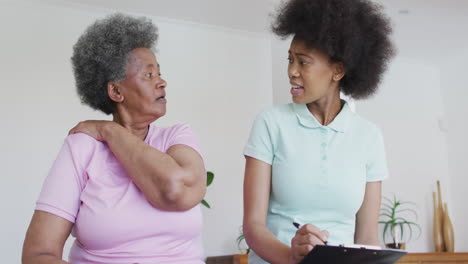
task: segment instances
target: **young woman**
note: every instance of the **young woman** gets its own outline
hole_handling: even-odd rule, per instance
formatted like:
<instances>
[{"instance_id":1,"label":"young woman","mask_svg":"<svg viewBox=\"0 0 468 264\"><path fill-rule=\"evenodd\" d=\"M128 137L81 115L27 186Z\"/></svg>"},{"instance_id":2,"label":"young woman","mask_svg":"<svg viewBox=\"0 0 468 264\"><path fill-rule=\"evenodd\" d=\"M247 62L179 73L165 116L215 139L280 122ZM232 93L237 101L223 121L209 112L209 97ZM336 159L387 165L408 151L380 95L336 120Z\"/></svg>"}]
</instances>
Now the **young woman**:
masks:
<instances>
[{"instance_id":1,"label":"young woman","mask_svg":"<svg viewBox=\"0 0 468 264\"><path fill-rule=\"evenodd\" d=\"M257 116L244 152L246 163L244 186L244 218L243 225L246 241L252 250L249 259L249 263L299 263L315 245L351 243L378 245L377 230L381 193L381 181L388 175L382 135L376 126L351 111L346 101L340 99L340 91L353 99L364 99L375 93L379 82L393 53L392 45L389 39L390 27L379 6L367 0L291 0L282 7L273 26L273 31L280 36L294 36L288 51L288 73L293 103L271 107ZM292 223L300 224L297 229Z\"/></svg>"}]
</instances>

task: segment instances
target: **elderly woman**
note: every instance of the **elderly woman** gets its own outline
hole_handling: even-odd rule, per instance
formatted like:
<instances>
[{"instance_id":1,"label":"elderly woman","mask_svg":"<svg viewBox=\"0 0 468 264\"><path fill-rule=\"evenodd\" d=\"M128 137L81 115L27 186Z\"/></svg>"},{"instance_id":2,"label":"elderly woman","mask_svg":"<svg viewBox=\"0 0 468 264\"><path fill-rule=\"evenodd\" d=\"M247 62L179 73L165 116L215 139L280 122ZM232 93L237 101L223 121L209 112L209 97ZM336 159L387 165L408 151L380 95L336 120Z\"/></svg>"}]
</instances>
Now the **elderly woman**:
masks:
<instances>
[{"instance_id":1,"label":"elderly woman","mask_svg":"<svg viewBox=\"0 0 468 264\"><path fill-rule=\"evenodd\" d=\"M391 29L379 6L367 0L291 0L282 7L272 29L280 36L293 36L288 55L288 74L293 103L273 107L260 114L254 123L249 140L245 148L246 164L244 188L244 232L247 242L252 250L248 263L299 263L315 245L352 243L378 245L377 230L381 193L381 181L388 176L382 134L376 126L351 111L346 101L340 99L340 91L354 99L362 99L374 94L393 50L389 37Z\"/></svg>"},{"instance_id":2,"label":"elderly woman","mask_svg":"<svg viewBox=\"0 0 468 264\"><path fill-rule=\"evenodd\" d=\"M152 50L158 37L156 26L148 19L116 14L92 24L75 44L72 60L78 93L83 103L112 116L114 121L86 121L71 130L44 184L24 242L22 263L68 263L62 260L63 245L71 233L76 238L70 252L69 261L74 264L95 263L203 263L201 236L202 219L199 204L205 193L206 176L196 137L188 125L180 125L164 128L150 124L166 113L166 81L162 79L158 61Z\"/></svg>"}]
</instances>

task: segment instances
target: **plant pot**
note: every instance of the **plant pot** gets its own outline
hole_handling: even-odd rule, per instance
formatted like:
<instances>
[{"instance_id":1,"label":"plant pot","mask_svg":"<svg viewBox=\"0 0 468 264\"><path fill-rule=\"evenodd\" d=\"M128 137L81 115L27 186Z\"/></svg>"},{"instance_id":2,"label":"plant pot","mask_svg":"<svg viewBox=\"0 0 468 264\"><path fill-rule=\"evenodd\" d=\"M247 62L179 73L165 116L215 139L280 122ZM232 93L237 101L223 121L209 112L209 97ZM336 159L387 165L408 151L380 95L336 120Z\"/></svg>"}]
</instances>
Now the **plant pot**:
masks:
<instances>
[{"instance_id":1,"label":"plant pot","mask_svg":"<svg viewBox=\"0 0 468 264\"><path fill-rule=\"evenodd\" d=\"M239 250L241 251L241 254L246 254L247 256L250 252L250 248L246 248L246 249Z\"/></svg>"},{"instance_id":2,"label":"plant pot","mask_svg":"<svg viewBox=\"0 0 468 264\"><path fill-rule=\"evenodd\" d=\"M392 249L400 249L404 250L406 247L406 243L397 243L399 244L393 243L389 243L385 245L387 246L385 247Z\"/></svg>"}]
</instances>

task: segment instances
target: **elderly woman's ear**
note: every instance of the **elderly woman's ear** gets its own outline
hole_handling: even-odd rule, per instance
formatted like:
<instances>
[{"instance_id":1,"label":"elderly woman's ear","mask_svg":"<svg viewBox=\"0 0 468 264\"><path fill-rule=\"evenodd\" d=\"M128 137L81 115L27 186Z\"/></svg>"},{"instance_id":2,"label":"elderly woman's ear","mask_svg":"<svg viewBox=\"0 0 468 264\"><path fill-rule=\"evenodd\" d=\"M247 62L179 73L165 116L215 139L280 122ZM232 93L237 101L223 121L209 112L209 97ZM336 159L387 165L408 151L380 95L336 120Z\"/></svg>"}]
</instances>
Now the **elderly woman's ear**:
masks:
<instances>
[{"instance_id":1,"label":"elderly woman's ear","mask_svg":"<svg viewBox=\"0 0 468 264\"><path fill-rule=\"evenodd\" d=\"M113 101L117 103L123 102L124 98L123 94L122 94L118 84L111 82L110 81L107 85L107 89L109 98Z\"/></svg>"}]
</instances>

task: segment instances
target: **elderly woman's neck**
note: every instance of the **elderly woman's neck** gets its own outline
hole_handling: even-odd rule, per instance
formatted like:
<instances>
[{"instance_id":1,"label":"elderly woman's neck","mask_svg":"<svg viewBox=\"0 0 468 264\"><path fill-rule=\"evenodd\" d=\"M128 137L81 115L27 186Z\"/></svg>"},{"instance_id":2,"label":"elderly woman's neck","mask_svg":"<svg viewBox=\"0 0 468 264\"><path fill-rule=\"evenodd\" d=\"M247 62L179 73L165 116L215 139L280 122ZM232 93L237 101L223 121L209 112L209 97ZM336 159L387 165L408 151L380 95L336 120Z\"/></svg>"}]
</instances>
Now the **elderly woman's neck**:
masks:
<instances>
[{"instance_id":1,"label":"elderly woman's neck","mask_svg":"<svg viewBox=\"0 0 468 264\"><path fill-rule=\"evenodd\" d=\"M149 124L151 123L145 122L138 122L129 118L124 118L120 115L116 113L113 116L113 121L119 124L127 129L134 135L144 140L146 138L149 128Z\"/></svg>"}]
</instances>

